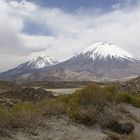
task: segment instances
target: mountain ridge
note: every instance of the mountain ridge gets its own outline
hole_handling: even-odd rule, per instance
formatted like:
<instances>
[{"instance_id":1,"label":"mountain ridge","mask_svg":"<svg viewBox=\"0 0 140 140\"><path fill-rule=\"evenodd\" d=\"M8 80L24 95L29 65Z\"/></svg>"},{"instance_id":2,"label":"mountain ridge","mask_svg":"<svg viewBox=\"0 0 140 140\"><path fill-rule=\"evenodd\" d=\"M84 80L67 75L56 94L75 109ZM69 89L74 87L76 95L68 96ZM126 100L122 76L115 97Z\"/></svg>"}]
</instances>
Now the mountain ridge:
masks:
<instances>
[{"instance_id":1,"label":"mountain ridge","mask_svg":"<svg viewBox=\"0 0 140 140\"><path fill-rule=\"evenodd\" d=\"M43 55L39 56L33 59L23 63L14 68L4 72L0 73L0 79L3 80L15 81L18 77L23 76L21 75L32 73L34 71L49 67L55 65L59 63L59 61L58 61L54 58L46 55Z\"/></svg>"},{"instance_id":2,"label":"mountain ridge","mask_svg":"<svg viewBox=\"0 0 140 140\"><path fill-rule=\"evenodd\" d=\"M132 55L126 51L110 43L104 42L100 42L91 45L76 55L65 61L51 66L42 68L40 69L36 69L28 73L27 72L23 74L16 75L15 81L45 81L49 80L64 81L112 81L133 76L139 76L140 74L140 60L136 58ZM1 79L1 75L0 73L0 77ZM10 75L11 77L14 75Z\"/></svg>"},{"instance_id":3,"label":"mountain ridge","mask_svg":"<svg viewBox=\"0 0 140 140\"><path fill-rule=\"evenodd\" d=\"M67 71L77 72L78 74L81 73L81 75L86 73L86 74L91 76L88 76L93 78L91 79L98 81L107 79L108 80L118 80L118 79L127 77L139 75L140 73L140 60L134 57L129 53L110 43L104 42L98 42L100 43L96 43L88 47L82 51L66 61L54 66L49 68L51 70L47 70L48 74L50 71L50 74L53 73L53 75L57 75L58 77L58 73L63 70L66 74ZM107 54L111 54L109 53L112 52L115 54L109 55L104 55L107 57L102 56L100 52L98 52L96 51L101 49L99 48L103 48L105 51L107 46L108 47L111 49L111 51L109 52L107 48L107 52L104 53ZM112 50L112 47L115 47L115 53ZM87 77L87 79L85 78L87 81L88 79ZM120 51L119 53L117 52ZM92 47L92 51L91 49Z\"/></svg>"}]
</instances>

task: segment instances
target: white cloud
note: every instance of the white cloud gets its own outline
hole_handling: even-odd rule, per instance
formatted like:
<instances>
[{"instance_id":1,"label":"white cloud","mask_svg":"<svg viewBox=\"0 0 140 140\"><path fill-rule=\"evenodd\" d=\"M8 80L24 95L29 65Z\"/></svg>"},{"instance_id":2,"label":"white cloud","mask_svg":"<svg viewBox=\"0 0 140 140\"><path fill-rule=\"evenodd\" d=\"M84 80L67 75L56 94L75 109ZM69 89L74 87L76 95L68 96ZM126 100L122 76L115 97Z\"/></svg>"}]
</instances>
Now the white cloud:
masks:
<instances>
[{"instance_id":1,"label":"white cloud","mask_svg":"<svg viewBox=\"0 0 140 140\"><path fill-rule=\"evenodd\" d=\"M117 3L113 5L112 4L112 9L113 7L116 11L117 10L121 8L121 3L119 3L121 2Z\"/></svg>"},{"instance_id":2,"label":"white cloud","mask_svg":"<svg viewBox=\"0 0 140 140\"><path fill-rule=\"evenodd\" d=\"M134 8L128 6L128 2L131 3L128 0L126 6L120 9L120 5L115 5L115 10L104 14L100 14L94 11L101 11L98 9L92 10L90 9L88 13L86 8L86 13L84 13L84 10L79 10L74 14L66 13L60 9L56 8L44 8L40 7L32 2L26 2L25 0L21 2L13 1L0 0L0 55L0 66L3 66L3 68L0 67L0 71L4 70L16 65L18 63L22 62L30 56L37 55L41 53L45 53L49 55L57 58L60 60L64 60L70 57L75 53L86 47L92 43L96 41L108 41L113 43L131 52L134 56L139 57L140 47L139 37L140 35L140 8L139 4ZM28 35L22 32L27 22L38 24L42 29L42 26L47 33L48 29L52 35L48 36L42 35L39 36L35 35ZM6 60L2 60L3 56L8 58Z\"/></svg>"}]
</instances>

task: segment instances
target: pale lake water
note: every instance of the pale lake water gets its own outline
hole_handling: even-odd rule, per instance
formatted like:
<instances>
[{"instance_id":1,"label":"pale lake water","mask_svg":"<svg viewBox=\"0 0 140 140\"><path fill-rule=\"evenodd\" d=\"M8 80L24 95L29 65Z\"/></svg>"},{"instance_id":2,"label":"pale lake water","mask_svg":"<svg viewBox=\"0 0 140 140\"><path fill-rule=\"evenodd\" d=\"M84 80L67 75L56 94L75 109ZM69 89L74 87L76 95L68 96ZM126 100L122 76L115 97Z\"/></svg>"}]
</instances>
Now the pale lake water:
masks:
<instances>
[{"instance_id":1,"label":"pale lake water","mask_svg":"<svg viewBox=\"0 0 140 140\"><path fill-rule=\"evenodd\" d=\"M52 91L55 96L57 96L67 94L71 94L75 92L75 91L81 89L79 88L67 88L63 89L45 89L48 91Z\"/></svg>"}]
</instances>

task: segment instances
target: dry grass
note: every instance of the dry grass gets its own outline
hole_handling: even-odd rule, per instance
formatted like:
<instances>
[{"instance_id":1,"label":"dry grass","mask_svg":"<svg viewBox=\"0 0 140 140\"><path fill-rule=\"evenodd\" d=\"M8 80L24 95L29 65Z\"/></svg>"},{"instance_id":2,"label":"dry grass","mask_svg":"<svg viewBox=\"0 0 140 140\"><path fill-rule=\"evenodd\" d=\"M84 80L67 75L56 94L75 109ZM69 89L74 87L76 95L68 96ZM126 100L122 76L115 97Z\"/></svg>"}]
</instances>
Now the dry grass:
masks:
<instances>
[{"instance_id":1,"label":"dry grass","mask_svg":"<svg viewBox=\"0 0 140 140\"><path fill-rule=\"evenodd\" d=\"M129 95L125 93L121 93L117 90L115 86L110 86L102 87L95 85L91 85L70 95L65 95L54 98L50 98L42 101L36 104L31 103L27 102L17 104L12 107L0 107L0 128L23 128L34 127L34 128L38 126L43 118L49 117L55 115L55 116L66 115L70 117L73 120L79 123L82 123L86 125L93 125L95 122L100 124L101 126L104 121L111 119L109 120L114 120L113 115L112 116L108 113L104 114L105 107L106 107L111 104L111 105L122 102L130 103L135 106L140 107L140 97L137 97ZM113 138L111 139L117 140L117 138L114 134L114 136L109 136Z\"/></svg>"},{"instance_id":2,"label":"dry grass","mask_svg":"<svg viewBox=\"0 0 140 140\"><path fill-rule=\"evenodd\" d=\"M120 93L116 95L116 100L119 104L121 102L130 104L134 106L139 108L140 106L140 96L136 96L130 95L126 93Z\"/></svg>"}]
</instances>

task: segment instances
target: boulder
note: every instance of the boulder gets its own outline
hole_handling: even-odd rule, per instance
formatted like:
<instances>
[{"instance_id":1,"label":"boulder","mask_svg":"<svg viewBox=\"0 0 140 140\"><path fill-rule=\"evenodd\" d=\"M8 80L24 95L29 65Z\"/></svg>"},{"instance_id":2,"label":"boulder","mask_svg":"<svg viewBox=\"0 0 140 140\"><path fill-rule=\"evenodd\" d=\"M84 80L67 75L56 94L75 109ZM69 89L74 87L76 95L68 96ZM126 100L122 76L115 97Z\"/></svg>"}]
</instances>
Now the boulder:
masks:
<instances>
[{"instance_id":1,"label":"boulder","mask_svg":"<svg viewBox=\"0 0 140 140\"><path fill-rule=\"evenodd\" d=\"M119 133L120 134L127 134L127 135L133 132L134 128L134 125L130 123L120 123L116 121L114 121L109 124L109 128L115 132Z\"/></svg>"}]
</instances>

